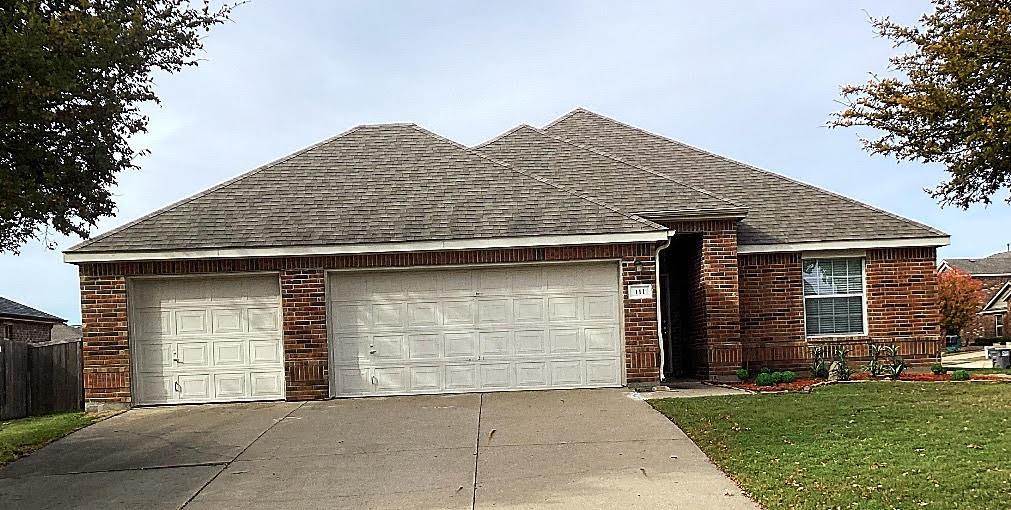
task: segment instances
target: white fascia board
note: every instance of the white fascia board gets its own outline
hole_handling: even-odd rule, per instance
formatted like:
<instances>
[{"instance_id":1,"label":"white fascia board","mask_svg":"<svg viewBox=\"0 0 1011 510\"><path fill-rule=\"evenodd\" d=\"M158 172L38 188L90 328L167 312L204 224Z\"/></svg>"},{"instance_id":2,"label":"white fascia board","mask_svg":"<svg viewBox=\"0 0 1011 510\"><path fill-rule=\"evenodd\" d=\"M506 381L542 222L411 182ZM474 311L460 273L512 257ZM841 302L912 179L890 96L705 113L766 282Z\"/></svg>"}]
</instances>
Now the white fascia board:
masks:
<instances>
[{"instance_id":1,"label":"white fascia board","mask_svg":"<svg viewBox=\"0 0 1011 510\"><path fill-rule=\"evenodd\" d=\"M144 261L196 259L241 258L268 257L343 255L348 254L421 252L484 249L564 246L665 241L672 230L659 230L645 232L605 234L540 236L459 240L377 243L321 246L303 246L260 248L234 248L128 252L64 252L64 262L71 263Z\"/></svg>"},{"instance_id":2,"label":"white fascia board","mask_svg":"<svg viewBox=\"0 0 1011 510\"><path fill-rule=\"evenodd\" d=\"M820 241L795 243L773 244L742 245L738 247L738 254L790 252L852 250L911 247L936 247L945 246L950 243L950 236L942 237L915 238L870 240L832 241Z\"/></svg>"}]
</instances>

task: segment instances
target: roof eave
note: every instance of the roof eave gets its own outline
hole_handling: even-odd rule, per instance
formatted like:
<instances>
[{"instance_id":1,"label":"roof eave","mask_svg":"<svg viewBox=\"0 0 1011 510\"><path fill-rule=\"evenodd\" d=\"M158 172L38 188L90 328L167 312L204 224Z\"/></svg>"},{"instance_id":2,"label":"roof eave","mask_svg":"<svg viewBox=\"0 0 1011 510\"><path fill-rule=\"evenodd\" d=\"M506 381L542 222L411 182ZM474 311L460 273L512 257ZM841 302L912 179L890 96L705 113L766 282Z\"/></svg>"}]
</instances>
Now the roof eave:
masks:
<instances>
[{"instance_id":1,"label":"roof eave","mask_svg":"<svg viewBox=\"0 0 1011 510\"><path fill-rule=\"evenodd\" d=\"M166 250L124 251L64 252L64 262L76 264L168 260L309 256L446 251L535 247L592 245L665 241L672 233L670 229L661 228L646 231L593 234L571 234L492 238L458 239L447 240L308 246L203 248Z\"/></svg>"},{"instance_id":2,"label":"roof eave","mask_svg":"<svg viewBox=\"0 0 1011 510\"><path fill-rule=\"evenodd\" d=\"M880 239L871 239L814 241L774 244L762 244L742 245L738 246L738 254L820 251L899 248L922 247L931 247L936 248L950 244L950 236L935 236L931 237Z\"/></svg>"}]
</instances>

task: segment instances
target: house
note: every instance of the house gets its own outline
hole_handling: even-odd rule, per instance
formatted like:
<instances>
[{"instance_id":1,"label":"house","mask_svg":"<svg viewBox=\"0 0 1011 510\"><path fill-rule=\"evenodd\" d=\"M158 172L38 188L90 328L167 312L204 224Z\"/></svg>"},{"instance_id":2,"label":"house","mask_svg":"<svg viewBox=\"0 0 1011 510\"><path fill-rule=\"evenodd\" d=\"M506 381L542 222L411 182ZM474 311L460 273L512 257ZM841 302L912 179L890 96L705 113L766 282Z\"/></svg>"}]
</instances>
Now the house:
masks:
<instances>
[{"instance_id":1,"label":"house","mask_svg":"<svg viewBox=\"0 0 1011 510\"><path fill-rule=\"evenodd\" d=\"M1008 311L1008 303L1011 298L1011 251L997 253L981 259L944 259L938 271L957 270L967 273L983 284L984 296L984 304L975 320L960 333L964 341L970 341L980 338L1010 337L1011 318Z\"/></svg>"},{"instance_id":2,"label":"house","mask_svg":"<svg viewBox=\"0 0 1011 510\"><path fill-rule=\"evenodd\" d=\"M20 341L35 344L50 342L52 329L58 325L63 325L66 320L0 296L0 339Z\"/></svg>"},{"instance_id":3,"label":"house","mask_svg":"<svg viewBox=\"0 0 1011 510\"><path fill-rule=\"evenodd\" d=\"M467 147L412 124L363 125L273 162L66 250L65 261L80 266L86 398L90 406L280 399L300 400L350 396L615 386L653 383L675 377L724 378L740 367L806 368L812 344L845 343L864 356L868 341L895 343L910 362L925 363L942 348L936 286L936 248L949 242L945 233L854 200L704 151L579 108L541 129L523 125L477 147Z\"/></svg>"}]
</instances>

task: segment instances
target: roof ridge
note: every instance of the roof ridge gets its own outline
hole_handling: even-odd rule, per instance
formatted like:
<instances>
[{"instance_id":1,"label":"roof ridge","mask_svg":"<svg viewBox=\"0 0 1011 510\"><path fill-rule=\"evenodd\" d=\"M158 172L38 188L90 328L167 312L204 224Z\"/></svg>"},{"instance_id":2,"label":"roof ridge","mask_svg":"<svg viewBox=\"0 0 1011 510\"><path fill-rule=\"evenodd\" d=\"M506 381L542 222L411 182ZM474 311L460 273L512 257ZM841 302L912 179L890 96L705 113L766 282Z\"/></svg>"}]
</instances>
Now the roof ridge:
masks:
<instances>
[{"instance_id":1,"label":"roof ridge","mask_svg":"<svg viewBox=\"0 0 1011 510\"><path fill-rule=\"evenodd\" d=\"M542 129L548 129L561 122L578 113L586 113L596 115L595 113L581 106L577 106L576 108L571 111L566 113L545 125Z\"/></svg>"},{"instance_id":2,"label":"roof ridge","mask_svg":"<svg viewBox=\"0 0 1011 510\"><path fill-rule=\"evenodd\" d=\"M599 199L578 192L538 176L529 173L506 163L480 153L469 147L419 126L413 126L415 130L449 143L471 154L494 163L519 174L555 188L587 201L655 229L668 230L665 226L631 213L626 212ZM525 127L521 124L509 132Z\"/></svg>"},{"instance_id":3,"label":"roof ridge","mask_svg":"<svg viewBox=\"0 0 1011 510\"><path fill-rule=\"evenodd\" d=\"M893 218L916 225L934 233L939 237L947 237L947 234L933 227L868 204L797 179L723 156L701 148L634 126L601 114L580 107L545 127L546 129L577 113L586 113L606 120L641 133L667 141L688 149L728 162L743 166L759 172L781 178L802 186L822 192L872 211L884 214Z\"/></svg>"},{"instance_id":4,"label":"roof ridge","mask_svg":"<svg viewBox=\"0 0 1011 510\"><path fill-rule=\"evenodd\" d=\"M143 221L151 219L171 210L233 184L241 180L283 163L295 157L338 139L362 128L397 124L360 124L335 135L250 170L235 177L226 180L194 194L190 195L102 234L85 240L69 248L64 252L69 252L83 248L122 231Z\"/></svg>"},{"instance_id":5,"label":"roof ridge","mask_svg":"<svg viewBox=\"0 0 1011 510\"><path fill-rule=\"evenodd\" d=\"M535 131L541 134L598 155L604 157L608 158L631 167L671 181L691 190L699 192L716 199L747 211L747 207L702 188L685 183L669 175L663 173L626 160L620 157L595 148L588 145L579 143L564 137L545 132L544 130L530 127Z\"/></svg>"}]
</instances>

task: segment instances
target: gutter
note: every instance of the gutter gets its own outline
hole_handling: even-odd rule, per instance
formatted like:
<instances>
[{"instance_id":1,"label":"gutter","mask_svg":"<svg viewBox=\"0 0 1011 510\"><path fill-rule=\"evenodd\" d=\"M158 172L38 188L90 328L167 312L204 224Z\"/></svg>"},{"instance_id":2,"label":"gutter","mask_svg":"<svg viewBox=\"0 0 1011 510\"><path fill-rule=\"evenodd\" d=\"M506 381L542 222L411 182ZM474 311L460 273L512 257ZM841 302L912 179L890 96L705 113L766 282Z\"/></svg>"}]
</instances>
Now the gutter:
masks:
<instances>
[{"instance_id":1,"label":"gutter","mask_svg":"<svg viewBox=\"0 0 1011 510\"><path fill-rule=\"evenodd\" d=\"M661 252L670 246L675 232L671 229L667 234L667 238L665 242L655 250L654 259L655 257L655 276L657 319L657 329L660 359L659 368L659 380L664 382L665 374L665 358L664 341L662 321L662 314L660 284L660 258Z\"/></svg>"}]
</instances>

